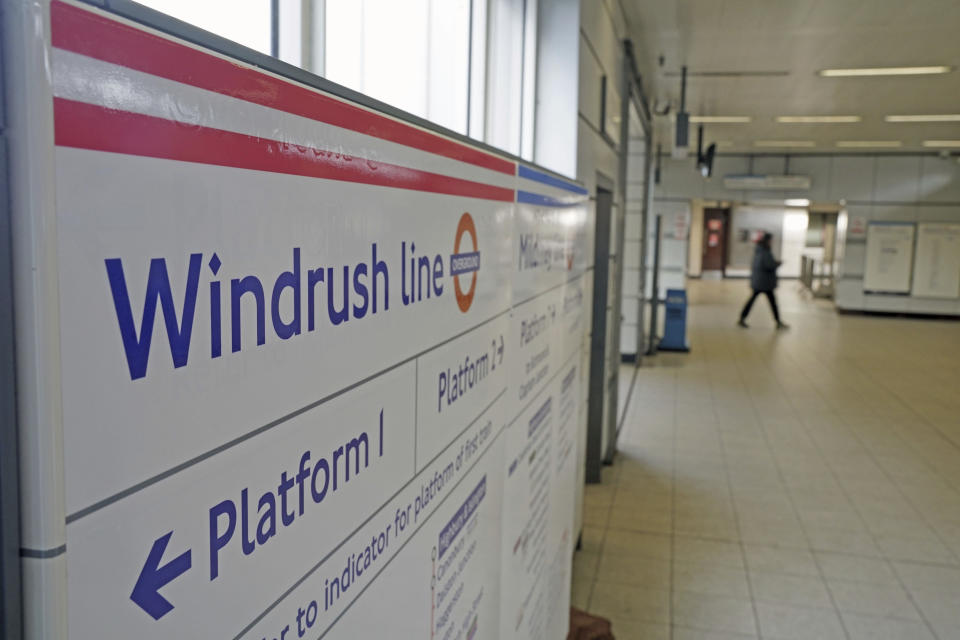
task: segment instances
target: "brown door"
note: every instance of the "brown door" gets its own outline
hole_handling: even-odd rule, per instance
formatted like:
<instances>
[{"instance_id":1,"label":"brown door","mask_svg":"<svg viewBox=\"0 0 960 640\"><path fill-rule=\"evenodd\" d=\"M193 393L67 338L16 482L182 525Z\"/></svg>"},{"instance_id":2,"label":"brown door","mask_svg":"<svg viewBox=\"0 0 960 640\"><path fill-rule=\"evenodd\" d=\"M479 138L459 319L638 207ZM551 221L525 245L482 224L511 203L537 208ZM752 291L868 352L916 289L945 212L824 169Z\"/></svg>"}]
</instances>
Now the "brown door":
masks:
<instances>
[{"instance_id":1,"label":"brown door","mask_svg":"<svg viewBox=\"0 0 960 640\"><path fill-rule=\"evenodd\" d=\"M727 230L729 210L717 208L706 208L704 212L704 224L702 270L707 271L719 271L723 272L726 264Z\"/></svg>"}]
</instances>

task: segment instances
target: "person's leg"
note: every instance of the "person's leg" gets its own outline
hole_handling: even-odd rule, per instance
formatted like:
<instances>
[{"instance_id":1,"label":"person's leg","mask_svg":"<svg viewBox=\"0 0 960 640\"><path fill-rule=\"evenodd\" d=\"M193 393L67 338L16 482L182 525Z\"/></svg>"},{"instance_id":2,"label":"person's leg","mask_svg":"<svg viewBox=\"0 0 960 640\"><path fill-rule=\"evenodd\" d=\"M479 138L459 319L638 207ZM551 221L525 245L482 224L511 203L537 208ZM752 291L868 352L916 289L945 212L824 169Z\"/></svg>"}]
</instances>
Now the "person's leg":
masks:
<instances>
[{"instance_id":1,"label":"person's leg","mask_svg":"<svg viewBox=\"0 0 960 640\"><path fill-rule=\"evenodd\" d=\"M751 296L744 306L740 315L739 322L740 324L744 324L745 320L749 313L753 304L760 292L756 290L754 290Z\"/></svg>"},{"instance_id":2,"label":"person's leg","mask_svg":"<svg viewBox=\"0 0 960 640\"><path fill-rule=\"evenodd\" d=\"M765 293L769 301L773 315L778 327L785 327L786 325L781 321L775 296L773 291L767 291Z\"/></svg>"}]
</instances>

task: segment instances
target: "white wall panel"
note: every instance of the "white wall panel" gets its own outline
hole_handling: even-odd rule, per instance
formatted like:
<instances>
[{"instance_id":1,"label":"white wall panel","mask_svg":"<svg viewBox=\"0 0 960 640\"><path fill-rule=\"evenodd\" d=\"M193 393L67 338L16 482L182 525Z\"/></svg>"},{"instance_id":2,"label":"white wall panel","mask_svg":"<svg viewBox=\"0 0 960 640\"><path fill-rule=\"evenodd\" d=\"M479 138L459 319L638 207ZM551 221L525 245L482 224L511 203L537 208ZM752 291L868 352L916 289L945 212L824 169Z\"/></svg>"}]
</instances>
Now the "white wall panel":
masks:
<instances>
[{"instance_id":1,"label":"white wall panel","mask_svg":"<svg viewBox=\"0 0 960 640\"><path fill-rule=\"evenodd\" d=\"M894 222L901 221L912 222L917 221L918 217L917 215L918 207L912 204L874 204L871 211L870 219L877 221L887 221Z\"/></svg>"},{"instance_id":2,"label":"white wall panel","mask_svg":"<svg viewBox=\"0 0 960 640\"><path fill-rule=\"evenodd\" d=\"M795 156L790 158L790 174L808 176L811 180L811 188L801 194L792 194L786 197L803 197L815 202L823 202L830 199L831 173L833 159L829 157L811 157Z\"/></svg>"},{"instance_id":3,"label":"white wall panel","mask_svg":"<svg viewBox=\"0 0 960 640\"><path fill-rule=\"evenodd\" d=\"M604 73L602 68L591 52L588 42L581 33L580 39L579 70L580 81L579 86L579 113L581 118L585 118L595 129L600 130L601 86L600 78ZM582 136L577 139L582 143Z\"/></svg>"},{"instance_id":4,"label":"white wall panel","mask_svg":"<svg viewBox=\"0 0 960 640\"><path fill-rule=\"evenodd\" d=\"M919 192L921 172L921 158L916 156L901 157L897 156L881 156L876 159L876 167L875 180L872 200L876 202L916 202L919 198Z\"/></svg>"},{"instance_id":5,"label":"white wall panel","mask_svg":"<svg viewBox=\"0 0 960 640\"><path fill-rule=\"evenodd\" d=\"M842 267L842 273L843 277L862 277L864 273L866 256L866 244L862 241L857 242L848 242L844 254L844 259Z\"/></svg>"},{"instance_id":6,"label":"white wall panel","mask_svg":"<svg viewBox=\"0 0 960 640\"><path fill-rule=\"evenodd\" d=\"M698 198L702 196L703 186L702 176L695 171L695 163L693 159L675 159L665 156L661 160L661 182L656 191L656 198Z\"/></svg>"},{"instance_id":7,"label":"white wall panel","mask_svg":"<svg viewBox=\"0 0 960 640\"><path fill-rule=\"evenodd\" d=\"M919 196L922 200L931 202L960 203L960 165L955 157L947 159L938 157L924 156L921 162L921 169L922 173Z\"/></svg>"},{"instance_id":8,"label":"white wall panel","mask_svg":"<svg viewBox=\"0 0 960 640\"><path fill-rule=\"evenodd\" d=\"M832 159L829 199L838 201L842 199L848 200L867 201L871 200L873 195L875 158L870 156L861 157L857 156L837 156Z\"/></svg>"}]
</instances>

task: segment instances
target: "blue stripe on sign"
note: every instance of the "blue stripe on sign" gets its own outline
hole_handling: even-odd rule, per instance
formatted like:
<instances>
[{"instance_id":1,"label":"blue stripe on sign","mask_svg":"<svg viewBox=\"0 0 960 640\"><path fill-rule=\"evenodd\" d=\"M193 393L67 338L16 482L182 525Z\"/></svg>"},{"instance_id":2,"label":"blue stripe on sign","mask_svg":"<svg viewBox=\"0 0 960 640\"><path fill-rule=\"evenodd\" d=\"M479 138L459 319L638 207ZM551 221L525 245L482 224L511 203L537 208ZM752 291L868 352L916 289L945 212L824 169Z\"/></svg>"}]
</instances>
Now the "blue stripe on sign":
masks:
<instances>
[{"instance_id":1,"label":"blue stripe on sign","mask_svg":"<svg viewBox=\"0 0 960 640\"><path fill-rule=\"evenodd\" d=\"M519 164L518 169L519 177L535 181L582 195L587 195L588 191L580 185L570 183L550 175L527 167Z\"/></svg>"},{"instance_id":2,"label":"blue stripe on sign","mask_svg":"<svg viewBox=\"0 0 960 640\"><path fill-rule=\"evenodd\" d=\"M579 200L572 202L562 200L548 196L521 190L517 190L517 202L544 206L557 207L573 206L583 204L584 200Z\"/></svg>"},{"instance_id":3,"label":"blue stripe on sign","mask_svg":"<svg viewBox=\"0 0 960 640\"><path fill-rule=\"evenodd\" d=\"M479 270L480 262L480 256L479 252L470 252L468 253L451 254L450 259L450 275L454 276Z\"/></svg>"},{"instance_id":4,"label":"blue stripe on sign","mask_svg":"<svg viewBox=\"0 0 960 640\"><path fill-rule=\"evenodd\" d=\"M442 558L444 554L453 544L458 534L462 531L478 508L485 495L486 489L486 476L485 474L476 487L441 531L438 540L438 557Z\"/></svg>"}]
</instances>

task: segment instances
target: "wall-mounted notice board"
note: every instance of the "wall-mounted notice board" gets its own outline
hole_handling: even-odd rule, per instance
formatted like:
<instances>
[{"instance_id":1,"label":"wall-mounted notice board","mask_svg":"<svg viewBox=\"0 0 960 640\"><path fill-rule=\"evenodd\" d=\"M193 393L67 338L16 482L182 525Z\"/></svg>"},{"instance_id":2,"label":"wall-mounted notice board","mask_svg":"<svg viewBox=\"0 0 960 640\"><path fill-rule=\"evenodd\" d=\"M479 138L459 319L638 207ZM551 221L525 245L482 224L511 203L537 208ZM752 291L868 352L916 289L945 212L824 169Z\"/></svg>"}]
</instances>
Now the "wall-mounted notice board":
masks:
<instances>
[{"instance_id":1,"label":"wall-mounted notice board","mask_svg":"<svg viewBox=\"0 0 960 640\"><path fill-rule=\"evenodd\" d=\"M30 150L50 155L56 199L50 263L56 265L61 403L63 459L51 451L49 464L62 464L62 482L22 497L61 510L66 539L51 549L32 549L36 563L65 563L65 569L30 593L25 604L33 616L62 617L69 640L137 639L464 638L553 640L567 634L577 452L590 270L588 199L582 186L498 154L85 5L56 0L36 10L49 12L50 33L38 31L27 55L49 61L50 75L38 78L36 94L52 102L53 143ZM44 598L63 589L66 607L42 609Z\"/></svg>"},{"instance_id":2,"label":"wall-mounted notice board","mask_svg":"<svg viewBox=\"0 0 960 640\"><path fill-rule=\"evenodd\" d=\"M866 260L864 278L864 288L866 292L881 293L909 293L911 289L911 277L913 262L915 227L914 223L894 222L870 222L867 229Z\"/></svg>"},{"instance_id":3,"label":"wall-mounted notice board","mask_svg":"<svg viewBox=\"0 0 960 640\"><path fill-rule=\"evenodd\" d=\"M918 224L912 295L920 297L941 298L960 298L960 224L934 223Z\"/></svg>"}]
</instances>

